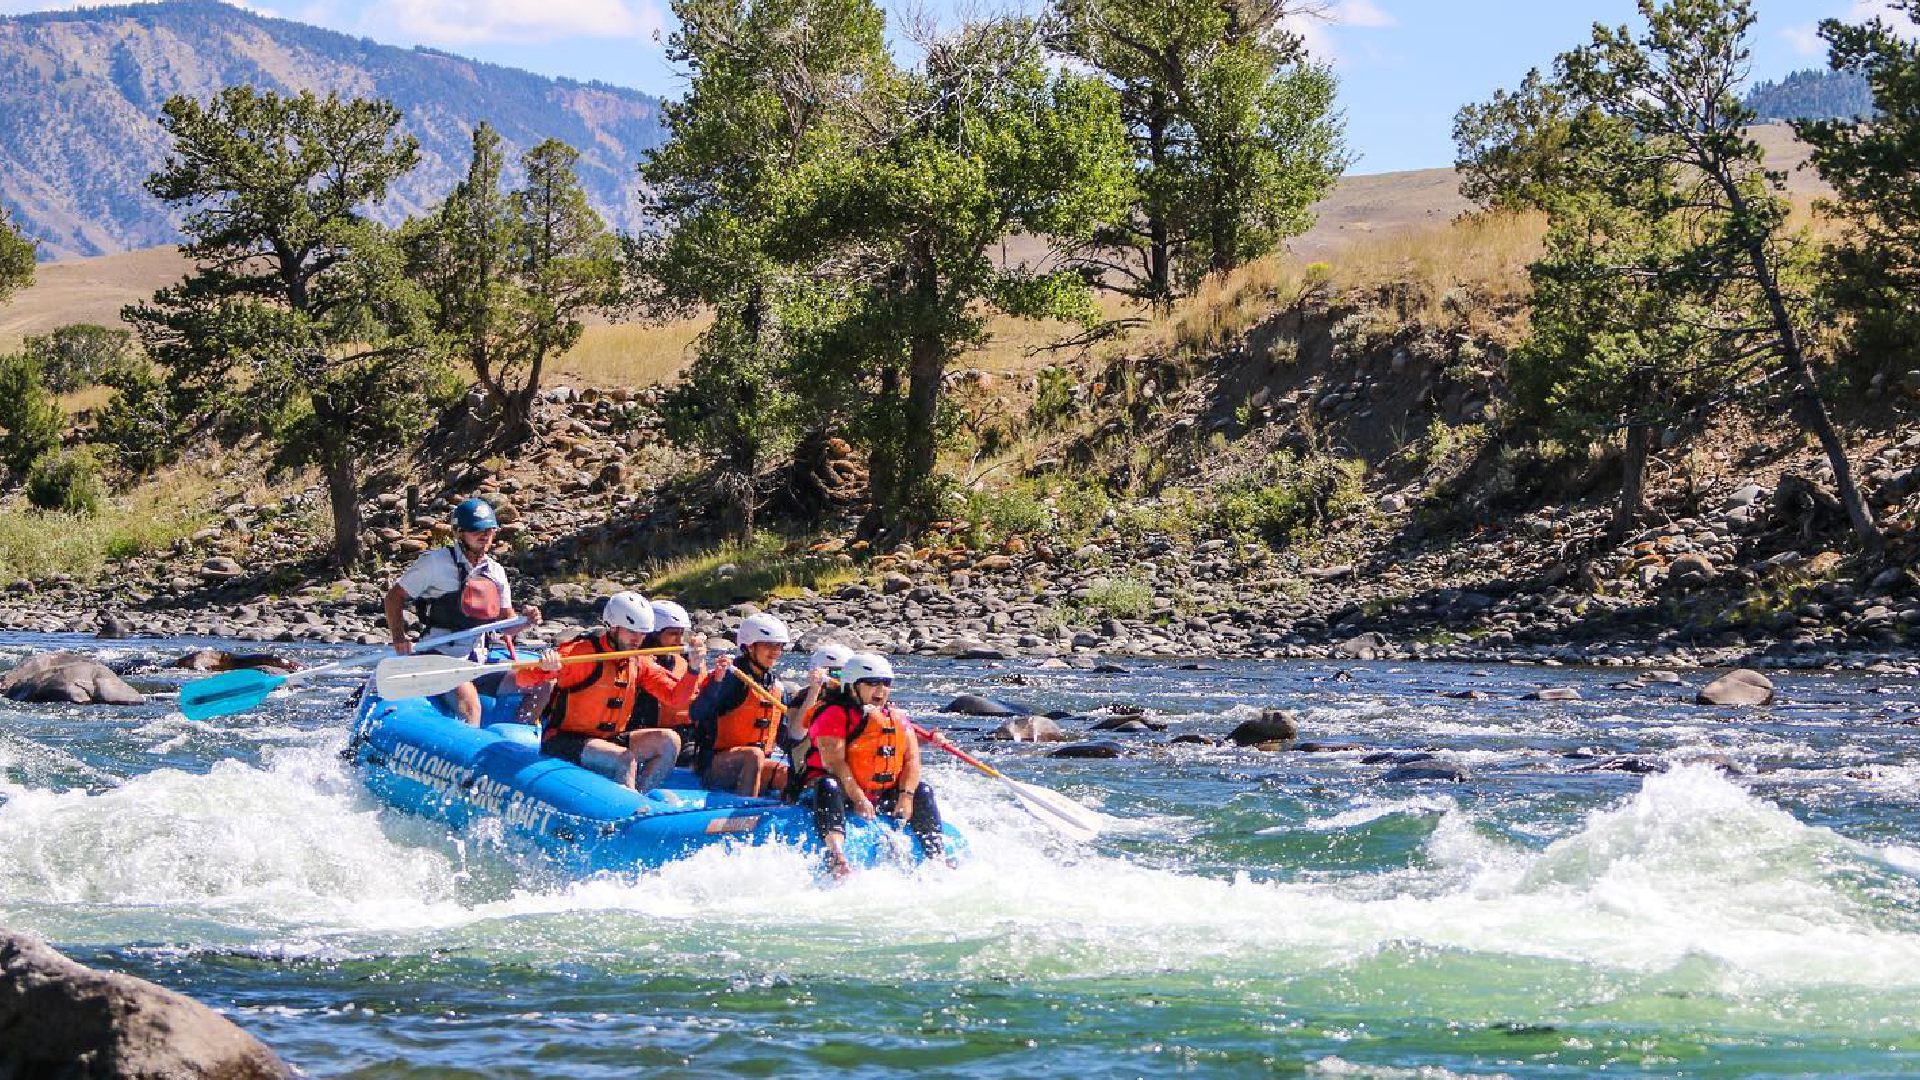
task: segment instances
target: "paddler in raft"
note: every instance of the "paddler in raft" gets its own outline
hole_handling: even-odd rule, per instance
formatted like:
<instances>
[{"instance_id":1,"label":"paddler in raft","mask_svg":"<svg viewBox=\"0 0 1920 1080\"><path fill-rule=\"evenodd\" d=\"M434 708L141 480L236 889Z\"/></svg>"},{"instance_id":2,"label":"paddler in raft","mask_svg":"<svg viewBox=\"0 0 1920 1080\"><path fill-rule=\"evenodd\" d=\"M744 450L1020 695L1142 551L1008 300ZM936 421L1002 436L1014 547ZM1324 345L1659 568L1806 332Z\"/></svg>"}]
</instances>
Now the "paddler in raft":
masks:
<instances>
[{"instance_id":1,"label":"paddler in raft","mask_svg":"<svg viewBox=\"0 0 1920 1080\"><path fill-rule=\"evenodd\" d=\"M678 765L693 765L698 747L692 737L690 708L693 698L731 665L731 657L721 657L710 672L706 664L707 652L705 635L691 633L691 619L685 608L676 602L656 600L652 603L654 630L644 638L643 648L686 646L687 654L671 654L650 658L676 679L676 690L668 697L657 697L650 691L636 703L633 727L671 731L682 739Z\"/></svg>"},{"instance_id":2,"label":"paddler in raft","mask_svg":"<svg viewBox=\"0 0 1920 1080\"><path fill-rule=\"evenodd\" d=\"M515 679L524 692L550 680L554 685L541 716L541 753L581 765L643 793L659 785L672 768L680 750L680 736L669 730L631 728L637 700L648 695L684 706L692 691L693 678L679 678L646 657L627 657L590 664L560 664L561 657L637 649L654 629L653 609L645 598L629 590L610 597L603 608L605 630L571 640L541 653L539 667L516 670Z\"/></svg>"},{"instance_id":3,"label":"paddler in raft","mask_svg":"<svg viewBox=\"0 0 1920 1080\"><path fill-rule=\"evenodd\" d=\"M883 812L904 821L921 840L927 860L939 859L945 853L941 816L931 787L922 780L918 738L906 715L889 704L894 674L888 659L873 652L854 653L842 666L840 684L816 715L809 730L813 748L805 763L803 785L812 806L816 828L827 851L828 868L838 878L851 872L843 848L848 810L868 820Z\"/></svg>"},{"instance_id":4,"label":"paddler in raft","mask_svg":"<svg viewBox=\"0 0 1920 1080\"><path fill-rule=\"evenodd\" d=\"M788 768L773 758L787 711L786 690L771 674L791 639L786 625L773 615L761 613L746 617L735 632L740 651L729 671L716 673L690 708L694 737L700 746L694 769L708 790L731 791L744 797L783 791Z\"/></svg>"},{"instance_id":5,"label":"paddler in raft","mask_svg":"<svg viewBox=\"0 0 1920 1080\"><path fill-rule=\"evenodd\" d=\"M802 767L814 749L810 736L811 725L830 697L840 690L842 667L855 652L849 646L829 641L817 648L809 661L809 680L808 691L800 703L789 708L781 741L792 765L782 796L788 802L796 802L802 793L805 771Z\"/></svg>"},{"instance_id":6,"label":"paddler in raft","mask_svg":"<svg viewBox=\"0 0 1920 1080\"><path fill-rule=\"evenodd\" d=\"M424 553L398 578L385 596L385 614L393 648L398 655L411 654L414 644L406 635L405 610L411 602L422 625L422 637L450 631L465 630L501 619L511 610L511 591L504 569L489 554L499 526L493 506L480 498L468 498L456 507L451 518L457 541ZM456 714L471 727L481 724L481 705L477 686L467 682L447 695ZM446 644L437 650L441 653L477 661L485 658L491 643L485 637ZM540 623L540 610L527 604L519 610L533 625Z\"/></svg>"}]
</instances>

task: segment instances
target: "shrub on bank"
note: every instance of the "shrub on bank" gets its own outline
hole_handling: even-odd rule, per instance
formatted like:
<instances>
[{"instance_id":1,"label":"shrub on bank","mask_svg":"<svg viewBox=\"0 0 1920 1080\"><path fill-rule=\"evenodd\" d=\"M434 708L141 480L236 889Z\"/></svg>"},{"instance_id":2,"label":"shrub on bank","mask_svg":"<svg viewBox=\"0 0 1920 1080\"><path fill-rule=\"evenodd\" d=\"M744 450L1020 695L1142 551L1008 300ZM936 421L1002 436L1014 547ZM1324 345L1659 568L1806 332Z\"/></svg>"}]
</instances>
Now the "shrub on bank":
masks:
<instances>
[{"instance_id":1,"label":"shrub on bank","mask_svg":"<svg viewBox=\"0 0 1920 1080\"><path fill-rule=\"evenodd\" d=\"M92 515L98 513L102 505L104 494L98 467L90 453L81 450L45 453L33 463L26 481L26 495L30 504L39 510L64 512L69 514Z\"/></svg>"}]
</instances>

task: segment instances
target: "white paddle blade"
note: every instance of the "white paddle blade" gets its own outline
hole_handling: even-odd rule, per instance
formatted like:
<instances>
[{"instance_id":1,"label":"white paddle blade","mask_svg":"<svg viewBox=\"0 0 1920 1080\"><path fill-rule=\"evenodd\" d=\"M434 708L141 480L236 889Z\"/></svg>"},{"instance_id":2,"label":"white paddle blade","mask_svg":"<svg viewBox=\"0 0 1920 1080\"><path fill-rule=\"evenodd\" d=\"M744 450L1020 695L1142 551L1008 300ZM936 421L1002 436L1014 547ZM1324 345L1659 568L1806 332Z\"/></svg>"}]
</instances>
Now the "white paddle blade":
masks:
<instances>
[{"instance_id":1,"label":"white paddle blade","mask_svg":"<svg viewBox=\"0 0 1920 1080\"><path fill-rule=\"evenodd\" d=\"M1059 831L1080 840L1090 840L1099 834L1101 827L1099 815L1065 796L1051 790L1029 785L1002 776L1003 781L1030 814Z\"/></svg>"},{"instance_id":2,"label":"white paddle blade","mask_svg":"<svg viewBox=\"0 0 1920 1080\"><path fill-rule=\"evenodd\" d=\"M488 674L513 669L513 663L480 664L440 655L416 655L390 657L382 660L376 670L375 683L378 696L389 700L442 694Z\"/></svg>"}]
</instances>

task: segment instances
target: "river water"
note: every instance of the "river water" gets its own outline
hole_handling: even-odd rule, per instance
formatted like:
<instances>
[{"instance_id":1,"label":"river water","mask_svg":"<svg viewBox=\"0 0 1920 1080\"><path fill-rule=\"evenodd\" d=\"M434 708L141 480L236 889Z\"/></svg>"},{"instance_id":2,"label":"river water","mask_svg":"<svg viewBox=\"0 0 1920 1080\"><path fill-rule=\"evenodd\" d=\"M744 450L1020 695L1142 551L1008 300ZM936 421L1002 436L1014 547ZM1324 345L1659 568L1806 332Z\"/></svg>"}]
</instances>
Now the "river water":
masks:
<instances>
[{"instance_id":1,"label":"river water","mask_svg":"<svg viewBox=\"0 0 1920 1080\"><path fill-rule=\"evenodd\" d=\"M1067 792L1113 818L1108 832L1087 845L1053 837L984 778L941 761L931 775L949 816L971 835L973 858L957 870L873 871L830 885L794 850L713 851L658 872L570 881L483 829L464 836L382 807L342 763L346 688L315 689L212 724L189 723L161 699L141 709L0 705L0 925L41 933L80 961L153 979L225 1011L312 1075L370 1077L916 1074L985 1077L1301 1074L1334 1076L1902 1075L1920 1072L1920 705L1909 681L1867 674L1779 676L1783 704L1754 714L1693 707L1682 688L1613 689L1623 672L1515 666L1417 666L1218 663L1198 672L1141 664L1126 676L910 659L897 695L915 715L962 733L983 724L933 712L955 694L972 690L1075 713L1135 703L1172 726L1119 761L1047 760L1032 746L987 751L1009 774ZM1447 749L1474 769L1468 784L1387 784L1360 751L1276 754L1164 744L1177 732L1220 735L1267 704L1299 709L1304 737L1380 750ZM83 647L115 665L169 660L191 643L0 637L0 662L53 646ZM1578 771L1598 752L1672 763L1714 755L1746 776L1694 763L1652 775ZM1581 702L1521 702L1541 686L1576 686Z\"/></svg>"}]
</instances>

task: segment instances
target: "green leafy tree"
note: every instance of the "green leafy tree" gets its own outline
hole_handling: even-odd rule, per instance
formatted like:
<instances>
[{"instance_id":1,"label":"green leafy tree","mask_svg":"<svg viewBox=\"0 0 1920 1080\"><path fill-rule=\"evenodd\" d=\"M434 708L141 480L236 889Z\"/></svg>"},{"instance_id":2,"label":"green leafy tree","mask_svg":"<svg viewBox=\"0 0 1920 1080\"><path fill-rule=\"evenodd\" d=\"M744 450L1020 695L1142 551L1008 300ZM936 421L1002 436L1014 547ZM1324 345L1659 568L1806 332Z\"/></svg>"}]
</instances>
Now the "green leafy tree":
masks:
<instances>
[{"instance_id":1,"label":"green leafy tree","mask_svg":"<svg viewBox=\"0 0 1920 1080\"><path fill-rule=\"evenodd\" d=\"M415 140L395 133L401 116L392 103L301 94L289 98L239 85L204 103L182 95L166 102L161 119L173 147L146 187L163 202L184 211L185 253L197 263L184 279L123 313L165 375L168 415L200 428L270 436L282 465L318 464L325 475L334 525L333 560L344 567L362 551L358 491L361 459L417 431L433 382L436 359L424 296L411 281L391 235L363 215L418 158Z\"/></svg>"},{"instance_id":2,"label":"green leafy tree","mask_svg":"<svg viewBox=\"0 0 1920 1080\"><path fill-rule=\"evenodd\" d=\"M8 211L0 208L0 303L4 303L17 290L31 284L34 274L37 249L36 243L17 230Z\"/></svg>"},{"instance_id":3,"label":"green leafy tree","mask_svg":"<svg viewBox=\"0 0 1920 1080\"><path fill-rule=\"evenodd\" d=\"M0 355L0 461L16 474L25 474L37 458L59 446L65 427L65 415L46 389L38 363L25 354Z\"/></svg>"},{"instance_id":4,"label":"green leafy tree","mask_svg":"<svg viewBox=\"0 0 1920 1080\"><path fill-rule=\"evenodd\" d=\"M1097 78L1050 69L1033 23L1011 20L970 26L952 37L924 42L925 60L871 90L862 104L862 140L851 152L823 155L795 176L783 199L783 220L822 230L860 292L849 319L864 331L855 349L879 386L868 411L874 509L863 530L871 535L903 536L918 530L938 509L937 453L946 418L942 400L944 375L955 356L985 340L986 320L993 313L1094 323L1098 316L1090 284L1074 270L998 265L991 250L1015 235L1046 237L1062 248L1082 243L1125 212L1130 189L1129 156L1113 90Z\"/></svg>"},{"instance_id":5,"label":"green leafy tree","mask_svg":"<svg viewBox=\"0 0 1920 1080\"><path fill-rule=\"evenodd\" d=\"M1905 370L1920 359L1920 154L1920 45L1880 18L1858 26L1828 19L1819 30L1830 46L1830 64L1837 71L1864 76L1877 111L1866 121L1847 119L1794 122L1794 131L1811 149L1811 161L1832 190L1847 233L1828 251L1829 291L1837 306L1850 317L1849 350L1856 361L1885 371ZM1920 0L1896 0L1893 8L1911 18L1920 16Z\"/></svg>"},{"instance_id":6,"label":"green leafy tree","mask_svg":"<svg viewBox=\"0 0 1920 1080\"><path fill-rule=\"evenodd\" d=\"M715 318L695 345L695 360L669 394L666 413L669 436L709 449L718 456L714 479L728 510L728 532L749 538L760 497L759 475L768 460L792 447L799 427L828 425L841 384L831 375L860 357L860 342L832 341L839 269L819 259L827 240L811 221L782 211L785 187L806 163L827 154L849 153L861 95L889 70L882 11L869 0L681 0L673 6L680 25L668 42L668 56L689 73L689 91L662 111L669 137L640 167L650 214L665 227L632 247L642 306L656 315L679 315L704 306Z\"/></svg>"},{"instance_id":7,"label":"green leafy tree","mask_svg":"<svg viewBox=\"0 0 1920 1080\"><path fill-rule=\"evenodd\" d=\"M1116 91L1133 161L1133 212L1095 231L1079 254L1082 264L1119 292L1164 307L1208 273L1225 272L1262 255L1312 225L1311 207L1325 195L1348 163L1331 70L1310 62L1299 36L1285 30L1285 20L1316 5L1289 0L1056 0L1048 38L1055 49L1097 71Z\"/></svg>"},{"instance_id":8,"label":"green leafy tree","mask_svg":"<svg viewBox=\"0 0 1920 1080\"><path fill-rule=\"evenodd\" d=\"M1820 441L1833 468L1841 499L1864 546L1878 547L1880 534L1854 482L1843 442L1828 412L1806 343L1813 309L1804 245L1784 227L1787 213L1782 176L1764 171L1762 151L1745 130L1752 117L1733 94L1746 72L1752 14L1746 0L1639 0L1644 32L1595 25L1590 44L1558 57L1554 92L1567 106L1546 111L1550 132L1511 123L1521 158L1556 141L1563 145L1554 184L1537 184L1530 169L1509 170L1506 194L1544 202L1556 242L1535 278L1550 285L1534 304L1543 324L1532 356L1569 362L1581 348L1599 347L1602 355L1561 374L1564 387L1592 377L1615 388L1602 398L1621 414L1631 442L1646 402L1667 402L1689 382L1710 381L1721 399L1786 382L1797 419ZM1621 504L1630 516L1638 491ZM1535 397L1549 403L1557 396L1550 390Z\"/></svg>"},{"instance_id":9,"label":"green leafy tree","mask_svg":"<svg viewBox=\"0 0 1920 1080\"><path fill-rule=\"evenodd\" d=\"M1574 108L1563 85L1532 68L1514 91L1498 90L1488 103L1464 106L1456 115L1453 134L1457 149L1455 167L1460 177L1460 194L1483 209L1511 211L1544 210L1550 198L1566 187Z\"/></svg>"},{"instance_id":10,"label":"green leafy tree","mask_svg":"<svg viewBox=\"0 0 1920 1080\"><path fill-rule=\"evenodd\" d=\"M402 236L411 270L431 296L434 321L472 370L509 440L528 435L531 410L547 366L577 342L584 330L581 315L613 305L620 297L621 256L619 243L588 203L577 175L578 152L557 140L547 140L521 155L526 184L511 193L501 192L502 140L484 122L475 128L469 172L448 199L424 221L412 223Z\"/></svg>"},{"instance_id":11,"label":"green leafy tree","mask_svg":"<svg viewBox=\"0 0 1920 1080\"><path fill-rule=\"evenodd\" d=\"M50 392L62 394L107 382L133 362L132 334L124 328L90 324L69 324L44 335L26 337L22 349L39 363Z\"/></svg>"}]
</instances>

